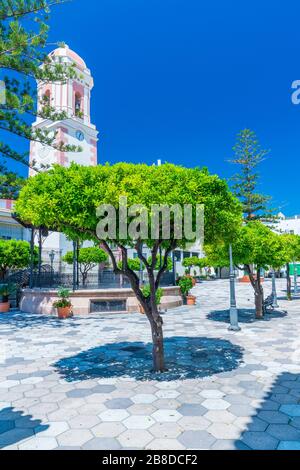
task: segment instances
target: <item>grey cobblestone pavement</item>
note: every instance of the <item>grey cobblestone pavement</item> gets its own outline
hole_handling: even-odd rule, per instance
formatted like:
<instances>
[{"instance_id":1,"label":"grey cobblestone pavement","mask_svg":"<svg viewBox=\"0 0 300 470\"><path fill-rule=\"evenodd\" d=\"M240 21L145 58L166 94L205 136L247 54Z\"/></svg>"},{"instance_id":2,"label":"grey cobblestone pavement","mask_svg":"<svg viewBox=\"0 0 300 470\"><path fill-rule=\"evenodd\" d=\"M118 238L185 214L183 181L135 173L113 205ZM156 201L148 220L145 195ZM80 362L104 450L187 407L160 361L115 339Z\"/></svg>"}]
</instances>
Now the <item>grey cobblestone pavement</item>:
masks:
<instances>
[{"instance_id":1,"label":"grey cobblestone pavement","mask_svg":"<svg viewBox=\"0 0 300 470\"><path fill-rule=\"evenodd\" d=\"M260 321L254 319L252 286L237 284L237 300L240 311L241 333L228 332L228 306L229 288L228 281L205 282L194 289L197 299L197 307L184 307L167 312L164 316L164 327L168 373L158 376L151 374L151 337L147 319L140 314L96 316L60 321L53 317L43 317L13 313L0 316L0 449L190 449L300 449L300 298L288 303L284 298L284 280L278 281L279 309ZM270 281L265 281L265 293L270 293Z\"/></svg>"}]
</instances>

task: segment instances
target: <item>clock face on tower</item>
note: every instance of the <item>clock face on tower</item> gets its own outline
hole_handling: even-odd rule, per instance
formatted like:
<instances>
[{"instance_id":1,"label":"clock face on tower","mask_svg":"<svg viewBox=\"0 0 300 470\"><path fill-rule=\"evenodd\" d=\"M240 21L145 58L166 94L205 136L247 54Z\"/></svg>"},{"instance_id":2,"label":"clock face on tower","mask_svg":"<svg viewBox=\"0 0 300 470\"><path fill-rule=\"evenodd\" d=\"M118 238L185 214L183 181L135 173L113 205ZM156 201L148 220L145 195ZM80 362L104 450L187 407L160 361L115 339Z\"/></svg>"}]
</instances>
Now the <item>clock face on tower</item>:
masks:
<instances>
[{"instance_id":1,"label":"clock face on tower","mask_svg":"<svg viewBox=\"0 0 300 470\"><path fill-rule=\"evenodd\" d=\"M82 142L84 139L85 138L83 132L79 131L77 131L76 134L76 138L80 141Z\"/></svg>"}]
</instances>

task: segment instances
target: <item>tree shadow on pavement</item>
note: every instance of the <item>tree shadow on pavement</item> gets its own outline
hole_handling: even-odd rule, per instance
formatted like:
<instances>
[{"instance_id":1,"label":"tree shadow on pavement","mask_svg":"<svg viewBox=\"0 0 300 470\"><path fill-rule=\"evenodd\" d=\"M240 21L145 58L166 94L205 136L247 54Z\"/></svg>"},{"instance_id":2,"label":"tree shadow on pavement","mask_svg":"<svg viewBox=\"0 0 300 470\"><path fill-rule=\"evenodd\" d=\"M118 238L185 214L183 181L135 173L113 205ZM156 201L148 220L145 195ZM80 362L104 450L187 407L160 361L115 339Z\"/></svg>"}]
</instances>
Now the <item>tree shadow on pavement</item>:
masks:
<instances>
[{"instance_id":1,"label":"tree shadow on pavement","mask_svg":"<svg viewBox=\"0 0 300 470\"><path fill-rule=\"evenodd\" d=\"M261 406L241 436L235 443L235 449L264 450L300 450L300 374L296 374L285 372L278 376L277 380L265 397Z\"/></svg>"},{"instance_id":2,"label":"tree shadow on pavement","mask_svg":"<svg viewBox=\"0 0 300 470\"><path fill-rule=\"evenodd\" d=\"M152 373L152 344L140 342L123 342L108 344L90 349L71 357L63 358L54 364L56 371L69 382L94 378L132 377L138 380L153 380L168 381L199 378L210 376L219 373L234 370L242 363L243 349L239 346L223 339L202 337L171 337L164 340L167 372L160 374Z\"/></svg>"},{"instance_id":3,"label":"tree shadow on pavement","mask_svg":"<svg viewBox=\"0 0 300 470\"><path fill-rule=\"evenodd\" d=\"M23 415L23 412L17 411L10 407L0 410L0 449L10 446L15 445L22 440L27 439L35 435L48 429L50 427L47 425L43 425L41 421L36 418L35 421L31 415Z\"/></svg>"},{"instance_id":4,"label":"tree shadow on pavement","mask_svg":"<svg viewBox=\"0 0 300 470\"><path fill-rule=\"evenodd\" d=\"M284 311L275 310L272 312L268 313L261 319L256 319L255 314L255 310L249 309L238 309L238 321L241 323L251 323L265 321L270 321L274 319L283 318L287 316L287 313ZM220 322L229 324L230 322L229 310L216 310L211 312L207 315L207 319L217 322Z\"/></svg>"}]
</instances>

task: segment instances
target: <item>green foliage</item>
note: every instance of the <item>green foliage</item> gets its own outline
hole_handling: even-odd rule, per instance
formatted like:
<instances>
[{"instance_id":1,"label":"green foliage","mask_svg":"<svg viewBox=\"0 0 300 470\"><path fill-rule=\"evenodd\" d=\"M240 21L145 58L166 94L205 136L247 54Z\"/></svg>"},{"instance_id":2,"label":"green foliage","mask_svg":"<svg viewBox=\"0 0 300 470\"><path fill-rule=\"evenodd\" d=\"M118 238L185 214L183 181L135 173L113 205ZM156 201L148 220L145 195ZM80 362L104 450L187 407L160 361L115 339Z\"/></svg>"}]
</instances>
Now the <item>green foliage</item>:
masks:
<instances>
[{"instance_id":1,"label":"green foliage","mask_svg":"<svg viewBox=\"0 0 300 470\"><path fill-rule=\"evenodd\" d=\"M59 299L53 303L53 307L56 308L63 308L70 307L72 306L71 302L69 298L70 294L70 292L68 289L61 287L58 291L58 295Z\"/></svg>"},{"instance_id":2,"label":"green foliage","mask_svg":"<svg viewBox=\"0 0 300 470\"><path fill-rule=\"evenodd\" d=\"M197 267L201 269L205 268L205 267L209 266L207 258L191 257L189 258L185 258L182 263L183 266L187 268Z\"/></svg>"},{"instance_id":3,"label":"green foliage","mask_svg":"<svg viewBox=\"0 0 300 470\"><path fill-rule=\"evenodd\" d=\"M63 82L76 76L74 67L62 63L56 62L47 54L46 49L49 30L49 14L51 6L62 3L62 0L0 0L0 66L5 85L5 101L0 106L0 129L5 132L30 141L35 141L52 147L60 151L79 151L80 147L66 145L62 142L57 142L57 134L52 135L50 130L38 128L33 129L31 125L32 118L40 118L52 121L62 120L67 117L65 112L57 112L51 102L46 97L42 97L38 113L36 109L37 105L36 80L46 83L55 82ZM5 159L11 159L29 166L28 152L21 153L18 149L18 145L13 149L6 140L0 141L0 157L2 157L2 165L5 165ZM16 193L12 191L11 196L16 197ZM30 164L35 169L35 162Z\"/></svg>"},{"instance_id":4,"label":"green foliage","mask_svg":"<svg viewBox=\"0 0 300 470\"><path fill-rule=\"evenodd\" d=\"M88 272L94 268L99 264L107 262L108 258L106 252L102 249L96 246L92 247L80 248L79 252L78 261L80 269L81 274L83 278L83 283L85 283L87 276ZM73 252L71 251L66 253L62 259L65 262L70 265L74 264L73 263Z\"/></svg>"},{"instance_id":5,"label":"green foliage","mask_svg":"<svg viewBox=\"0 0 300 470\"><path fill-rule=\"evenodd\" d=\"M243 207L243 213L245 214L246 220L252 220L264 217L270 217L270 213L267 208L270 197L261 194L257 192L259 176L257 172L257 167L265 158L268 155L269 151L262 149L254 132L249 129L243 129L237 136L237 141L235 147L233 148L234 154L234 158L229 162L240 165L241 169L240 173L233 176L233 189L237 197L241 200Z\"/></svg>"},{"instance_id":6,"label":"green foliage","mask_svg":"<svg viewBox=\"0 0 300 470\"><path fill-rule=\"evenodd\" d=\"M136 272L140 271L141 263L139 259L137 258L129 258L127 261L128 265L131 270ZM122 269L122 265L123 265L122 261L119 261L118 264L119 269ZM145 267L142 263L142 269L144 270Z\"/></svg>"},{"instance_id":7,"label":"green foliage","mask_svg":"<svg viewBox=\"0 0 300 470\"><path fill-rule=\"evenodd\" d=\"M151 295L151 289L149 284L147 284L141 288L143 294L146 299L149 299ZM155 295L156 303L156 305L158 305L162 302L161 301L163 294L163 290L162 288L158 288Z\"/></svg>"},{"instance_id":8,"label":"green foliage","mask_svg":"<svg viewBox=\"0 0 300 470\"><path fill-rule=\"evenodd\" d=\"M97 207L102 204L111 204L116 208L118 217L119 198L122 194L128 197L128 206L135 204L142 204L150 209L152 204L178 204L182 206L186 204L204 204L205 228L205 236L207 242L220 239L232 239L241 219L240 205L228 189L226 182L214 175L210 175L206 170L185 168L169 164L165 164L160 167L122 163L111 165L99 165L95 167L85 167L74 164L67 168L56 165L49 172L41 173L29 180L27 185L22 189L15 209L24 221L61 230L72 238L91 239L97 240L96 231L98 220L96 213ZM170 240L164 241L161 245L164 249L185 246L186 240L174 240L174 234L171 230ZM133 243L128 237L126 240L113 240L114 242ZM151 247L153 244L151 240L145 238L144 243Z\"/></svg>"},{"instance_id":9,"label":"green foliage","mask_svg":"<svg viewBox=\"0 0 300 470\"><path fill-rule=\"evenodd\" d=\"M154 269L158 271L161 267L163 263L164 259L163 258L163 254L162 256L158 255L157 258L156 264ZM173 266L172 259L169 257L168 256L167 263L166 271L171 271L173 270ZM152 257L150 256L147 261L151 266L152 262Z\"/></svg>"},{"instance_id":10,"label":"green foliage","mask_svg":"<svg viewBox=\"0 0 300 470\"><path fill-rule=\"evenodd\" d=\"M2 298L2 302L7 302L9 298L9 296L15 293L16 291L16 285L11 283L8 283L4 284L0 284L0 297Z\"/></svg>"},{"instance_id":11,"label":"green foliage","mask_svg":"<svg viewBox=\"0 0 300 470\"><path fill-rule=\"evenodd\" d=\"M286 262L287 255L283 237L275 233L265 225L259 221L253 221L241 227L238 237L235 240L232 246L233 254L233 260L235 265L254 265L260 268L268 269L270 267L278 268L284 265ZM222 267L229 266L229 248L228 244L220 243L222 244L210 245L205 248L206 254L211 265L217 267Z\"/></svg>"},{"instance_id":12,"label":"green foliage","mask_svg":"<svg viewBox=\"0 0 300 470\"><path fill-rule=\"evenodd\" d=\"M100 248L95 246L96 247L90 247L80 248L79 253L78 260L79 264L82 264L94 267L98 264L103 263L107 261L108 257L104 250ZM65 254L62 260L68 264L73 264L73 252L71 251Z\"/></svg>"},{"instance_id":13,"label":"green foliage","mask_svg":"<svg viewBox=\"0 0 300 470\"><path fill-rule=\"evenodd\" d=\"M182 295L185 296L186 296L190 293L189 292L193 287L193 282L191 277L187 276L183 276L179 281L178 283L180 287Z\"/></svg>"},{"instance_id":14,"label":"green foliage","mask_svg":"<svg viewBox=\"0 0 300 470\"><path fill-rule=\"evenodd\" d=\"M295 234L283 234L281 236L286 254L286 263L287 263L300 260L300 236Z\"/></svg>"},{"instance_id":15,"label":"green foliage","mask_svg":"<svg viewBox=\"0 0 300 470\"><path fill-rule=\"evenodd\" d=\"M31 254L30 249L30 245L27 241L9 240L0 240L0 274L3 279L9 270L13 270L27 268L30 264Z\"/></svg>"}]
</instances>

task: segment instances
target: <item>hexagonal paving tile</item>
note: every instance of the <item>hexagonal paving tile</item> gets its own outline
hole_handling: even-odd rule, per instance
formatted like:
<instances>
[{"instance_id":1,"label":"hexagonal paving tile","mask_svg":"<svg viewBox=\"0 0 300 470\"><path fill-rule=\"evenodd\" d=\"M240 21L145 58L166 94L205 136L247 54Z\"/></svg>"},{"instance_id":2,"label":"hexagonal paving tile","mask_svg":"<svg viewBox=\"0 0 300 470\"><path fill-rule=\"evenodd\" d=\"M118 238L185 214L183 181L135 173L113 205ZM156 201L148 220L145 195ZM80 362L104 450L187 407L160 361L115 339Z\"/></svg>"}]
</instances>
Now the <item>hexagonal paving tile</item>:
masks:
<instances>
[{"instance_id":1,"label":"hexagonal paving tile","mask_svg":"<svg viewBox=\"0 0 300 470\"><path fill-rule=\"evenodd\" d=\"M121 447L119 443L116 439L110 438L93 438L84 444L82 447L85 450L119 450Z\"/></svg>"},{"instance_id":2,"label":"hexagonal paving tile","mask_svg":"<svg viewBox=\"0 0 300 470\"><path fill-rule=\"evenodd\" d=\"M242 437L241 440L249 447L254 450L274 450L277 448L279 441L265 432L245 432Z\"/></svg>"},{"instance_id":3,"label":"hexagonal paving tile","mask_svg":"<svg viewBox=\"0 0 300 470\"><path fill-rule=\"evenodd\" d=\"M205 431L185 431L185 432L180 435L182 436L179 436L178 441L187 449L195 449L199 450L204 449L208 449L212 446L215 441L215 438L207 432Z\"/></svg>"},{"instance_id":4,"label":"hexagonal paving tile","mask_svg":"<svg viewBox=\"0 0 300 470\"><path fill-rule=\"evenodd\" d=\"M66 446L82 446L87 442L92 439L93 439L93 437L92 433L88 430L82 429L78 430L74 429L71 429L62 434L60 434L57 438L59 445Z\"/></svg>"},{"instance_id":5,"label":"hexagonal paving tile","mask_svg":"<svg viewBox=\"0 0 300 470\"><path fill-rule=\"evenodd\" d=\"M158 410L152 414L152 417L158 422L175 422L179 420L182 416L178 411L171 409L170 410L166 409L160 409Z\"/></svg>"},{"instance_id":6,"label":"hexagonal paving tile","mask_svg":"<svg viewBox=\"0 0 300 470\"><path fill-rule=\"evenodd\" d=\"M55 438L51 437L32 437L19 445L18 448L21 450L52 450L57 448L58 447L58 443Z\"/></svg>"},{"instance_id":7,"label":"hexagonal paving tile","mask_svg":"<svg viewBox=\"0 0 300 470\"><path fill-rule=\"evenodd\" d=\"M109 409L126 409L133 405L133 401L131 399L125 398L115 398L105 402L105 406Z\"/></svg>"},{"instance_id":8,"label":"hexagonal paving tile","mask_svg":"<svg viewBox=\"0 0 300 470\"><path fill-rule=\"evenodd\" d=\"M207 408L203 407L202 405L196 404L185 404L183 405L177 409L178 413L179 413L184 416L200 416L204 415L207 411Z\"/></svg>"},{"instance_id":9,"label":"hexagonal paving tile","mask_svg":"<svg viewBox=\"0 0 300 470\"><path fill-rule=\"evenodd\" d=\"M129 448L143 448L148 444L154 439L153 435L149 432L145 430L141 429L137 432L136 430L128 429L118 437L118 441L119 441L122 447Z\"/></svg>"},{"instance_id":10,"label":"hexagonal paving tile","mask_svg":"<svg viewBox=\"0 0 300 470\"><path fill-rule=\"evenodd\" d=\"M102 423L92 428L91 431L94 435L96 437L116 437L123 433L126 429L124 425L120 423L116 422L111 422L107 423Z\"/></svg>"},{"instance_id":11,"label":"hexagonal paving tile","mask_svg":"<svg viewBox=\"0 0 300 470\"><path fill-rule=\"evenodd\" d=\"M208 434L209 433L217 439L237 439L239 438L241 433L240 429L233 424L219 423L213 423L207 430Z\"/></svg>"},{"instance_id":12,"label":"hexagonal paving tile","mask_svg":"<svg viewBox=\"0 0 300 470\"><path fill-rule=\"evenodd\" d=\"M69 420L68 422L71 429L90 429L97 425L100 421L98 417L97 416L89 415L79 415Z\"/></svg>"},{"instance_id":13,"label":"hexagonal paving tile","mask_svg":"<svg viewBox=\"0 0 300 470\"><path fill-rule=\"evenodd\" d=\"M225 410L229 408L230 407L230 403L222 399L206 399L201 405L209 410Z\"/></svg>"},{"instance_id":14,"label":"hexagonal paving tile","mask_svg":"<svg viewBox=\"0 0 300 470\"><path fill-rule=\"evenodd\" d=\"M101 412L99 415L100 419L105 422L116 422L120 421L120 422L128 418L129 414L128 412L122 409L111 409Z\"/></svg>"},{"instance_id":15,"label":"hexagonal paving tile","mask_svg":"<svg viewBox=\"0 0 300 470\"><path fill-rule=\"evenodd\" d=\"M176 438L181 434L182 430L182 429L179 424L180 423L175 423L171 422L173 423L158 423L152 426L149 430L154 437L158 438L169 439Z\"/></svg>"},{"instance_id":16,"label":"hexagonal paving tile","mask_svg":"<svg viewBox=\"0 0 300 470\"><path fill-rule=\"evenodd\" d=\"M147 429L151 427L155 422L154 419L150 416L137 415L135 416L131 416L123 421L123 424L129 429Z\"/></svg>"},{"instance_id":17,"label":"hexagonal paving tile","mask_svg":"<svg viewBox=\"0 0 300 470\"><path fill-rule=\"evenodd\" d=\"M158 398L154 395L150 394L138 394L131 397L132 401L137 404L150 404L154 402Z\"/></svg>"}]
</instances>

